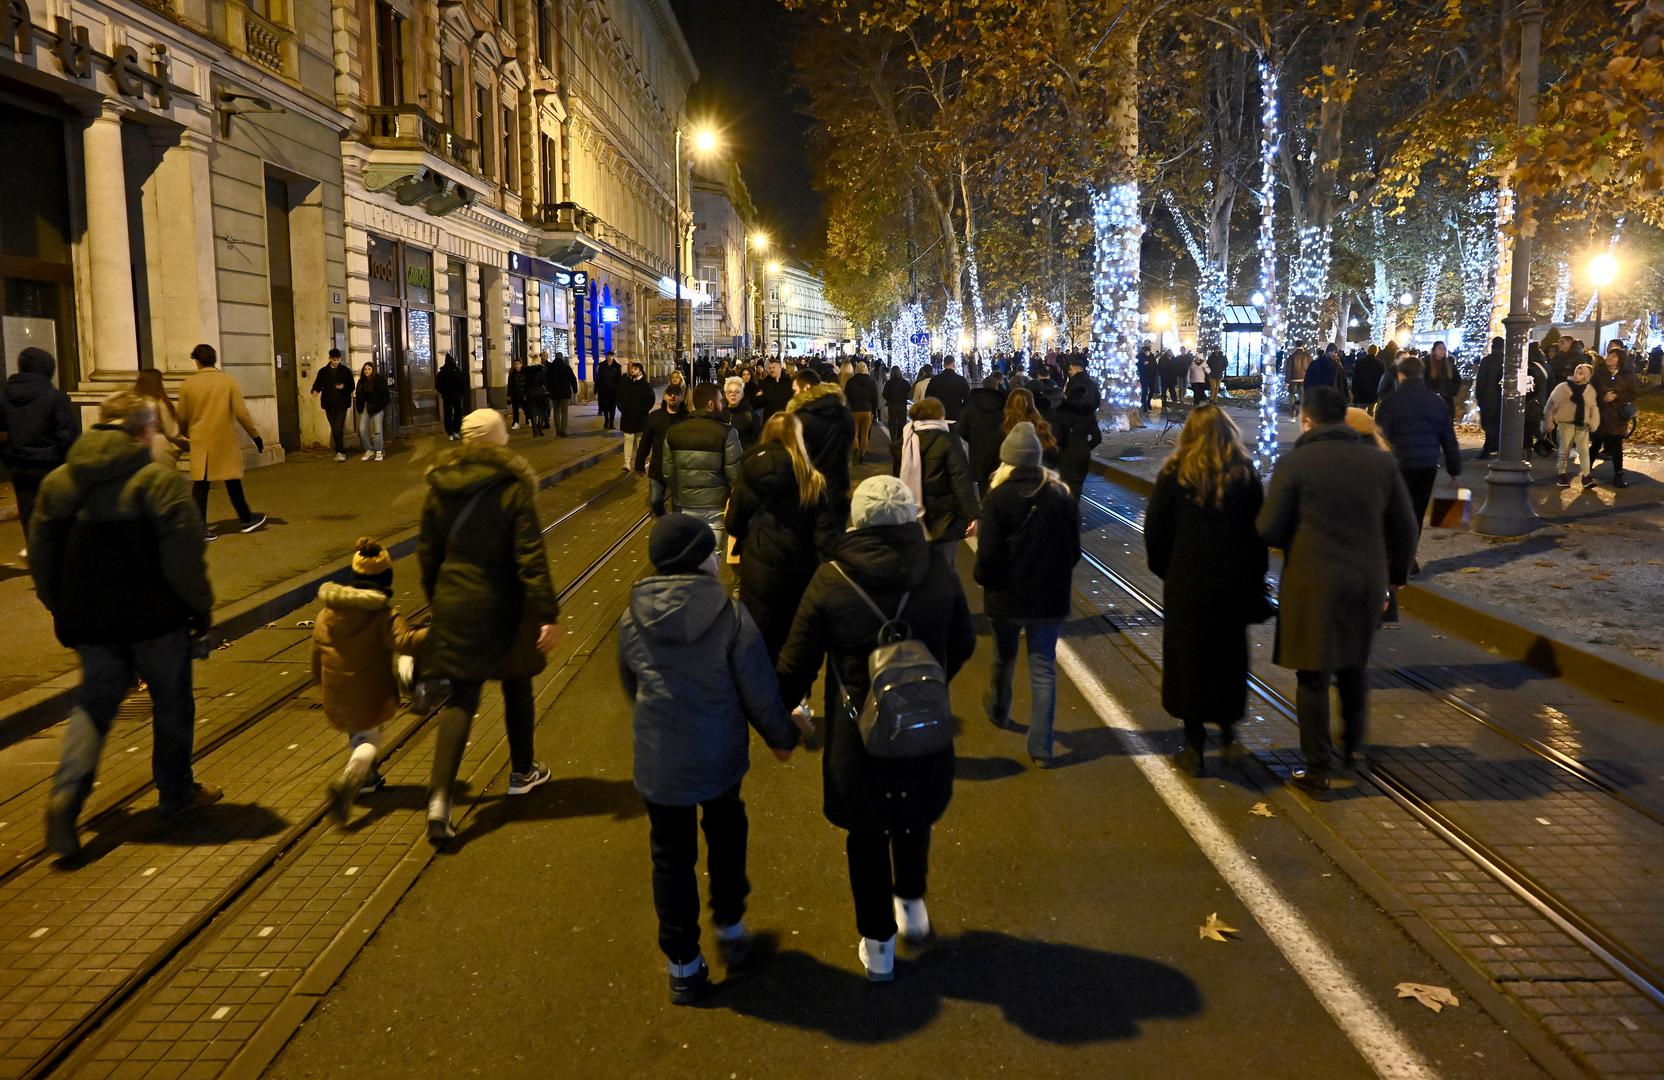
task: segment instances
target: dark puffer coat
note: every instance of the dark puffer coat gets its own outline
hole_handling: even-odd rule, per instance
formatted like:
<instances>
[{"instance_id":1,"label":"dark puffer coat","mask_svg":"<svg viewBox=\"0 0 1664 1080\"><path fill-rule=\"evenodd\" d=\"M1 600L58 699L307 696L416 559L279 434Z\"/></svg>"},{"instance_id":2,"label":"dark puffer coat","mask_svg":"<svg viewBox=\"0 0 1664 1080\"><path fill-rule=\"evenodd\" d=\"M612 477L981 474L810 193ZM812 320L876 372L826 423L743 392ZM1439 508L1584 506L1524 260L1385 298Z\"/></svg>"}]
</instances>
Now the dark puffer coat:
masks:
<instances>
[{"instance_id":1,"label":"dark puffer coat","mask_svg":"<svg viewBox=\"0 0 1664 1080\"><path fill-rule=\"evenodd\" d=\"M824 811L830 823L851 831L913 830L938 821L951 799L955 767L952 747L925 757L884 759L866 754L857 723L835 705L838 682L828 675L825 706L826 739L823 757ZM965 594L953 569L928 543L917 524L865 528L844 535L837 560L885 613L895 612L904 591L909 593L903 615L914 636L929 648L951 680L973 653L976 639ZM783 700L797 702L808 692L829 658L854 701L865 702L869 685L867 660L882 623L830 563L819 568L805 594L778 666Z\"/></svg>"},{"instance_id":2,"label":"dark puffer coat","mask_svg":"<svg viewBox=\"0 0 1664 1080\"><path fill-rule=\"evenodd\" d=\"M1373 356L1366 352L1359 356L1355 364L1351 381L1353 403L1361 407L1365 407L1375 404L1378 399L1379 384L1385 370L1378 354Z\"/></svg>"},{"instance_id":3,"label":"dark puffer coat","mask_svg":"<svg viewBox=\"0 0 1664 1080\"><path fill-rule=\"evenodd\" d=\"M893 368L884 385L883 395L886 412L886 422L898 426L904 423L911 398L911 385L898 365Z\"/></svg>"},{"instance_id":4,"label":"dark puffer coat","mask_svg":"<svg viewBox=\"0 0 1664 1080\"><path fill-rule=\"evenodd\" d=\"M741 451L738 433L710 413L691 417L670 427L664 437L663 470L667 491L676 509L684 511L721 511L727 503L732 486L739 478Z\"/></svg>"},{"instance_id":5,"label":"dark puffer coat","mask_svg":"<svg viewBox=\"0 0 1664 1080\"><path fill-rule=\"evenodd\" d=\"M441 453L426 474L428 493L422 516L418 549L423 588L432 605L432 622L423 656L423 673L470 682L535 675L544 669L545 658L535 645L541 626L555 621L559 613L534 500L537 480L524 460L502 447L470 441ZM458 517L477 494L479 498L459 527Z\"/></svg>"},{"instance_id":6,"label":"dark puffer coat","mask_svg":"<svg viewBox=\"0 0 1664 1080\"><path fill-rule=\"evenodd\" d=\"M1626 407L1634 403L1637 393L1637 380L1633 371L1626 366L1612 373L1603 361L1595 366L1590 385L1594 387L1600 411L1600 423L1594 434L1605 437L1628 437L1631 419L1626 413ZM1608 393L1614 395L1613 400L1607 401Z\"/></svg>"},{"instance_id":7,"label":"dark puffer coat","mask_svg":"<svg viewBox=\"0 0 1664 1080\"><path fill-rule=\"evenodd\" d=\"M615 393L619 415L619 428L625 434L639 434L645 430L648 418L654 407L655 400L653 387L646 378L635 379L626 377L618 382Z\"/></svg>"},{"instance_id":8,"label":"dark puffer coat","mask_svg":"<svg viewBox=\"0 0 1664 1080\"><path fill-rule=\"evenodd\" d=\"M945 369L931 377L927 394L941 403L947 418L950 422L957 422L962 416L971 391L968 381L955 370Z\"/></svg>"},{"instance_id":9,"label":"dark puffer coat","mask_svg":"<svg viewBox=\"0 0 1664 1080\"><path fill-rule=\"evenodd\" d=\"M927 430L918 432L925 531L932 543L962 540L970 523L978 517L979 504L963 445L957 436L950 432Z\"/></svg>"},{"instance_id":10,"label":"dark puffer coat","mask_svg":"<svg viewBox=\"0 0 1664 1080\"><path fill-rule=\"evenodd\" d=\"M985 612L990 619L1061 619L1069 615L1073 569L1080 559L1080 513L1078 503L1054 483L1047 481L1039 468L1025 466L1017 468L983 500L978 527L975 580L985 588Z\"/></svg>"},{"instance_id":11,"label":"dark puffer coat","mask_svg":"<svg viewBox=\"0 0 1664 1080\"><path fill-rule=\"evenodd\" d=\"M774 674L756 625L742 607L730 601L718 579L697 573L649 577L633 586L630 603L618 625L618 661L622 685L634 704L634 783L646 801L659 805L690 806L712 798L739 784L749 766L749 723L772 749L790 749L797 744L798 732L781 700Z\"/></svg>"},{"instance_id":12,"label":"dark puffer coat","mask_svg":"<svg viewBox=\"0 0 1664 1080\"><path fill-rule=\"evenodd\" d=\"M803 428L803 438L813 463L825 478L831 502L840 515L847 517L851 486L850 461L854 437L853 417L836 383L826 382L807 389L791 399L785 410L797 416Z\"/></svg>"},{"instance_id":13,"label":"dark puffer coat","mask_svg":"<svg viewBox=\"0 0 1664 1080\"><path fill-rule=\"evenodd\" d=\"M725 405L721 415L722 421L739 435L742 451L748 451L753 447L760 436L762 425L761 418L747 400L743 399L739 406Z\"/></svg>"},{"instance_id":14,"label":"dark puffer coat","mask_svg":"<svg viewBox=\"0 0 1664 1080\"><path fill-rule=\"evenodd\" d=\"M1058 468L1063 478L1077 495L1090 469L1093 453L1102 440L1095 407L1073 402L1066 402L1057 406L1051 420L1058 442Z\"/></svg>"},{"instance_id":15,"label":"dark puffer coat","mask_svg":"<svg viewBox=\"0 0 1664 1080\"><path fill-rule=\"evenodd\" d=\"M1428 469L1437 467L1442 453L1447 470L1452 477L1461 475L1462 463L1449 406L1446 401L1419 379L1399 383L1396 390L1378 405L1375 420L1378 431L1391 445L1401 469Z\"/></svg>"},{"instance_id":16,"label":"dark puffer coat","mask_svg":"<svg viewBox=\"0 0 1664 1080\"><path fill-rule=\"evenodd\" d=\"M842 388L848 405L852 412L876 413L879 402L879 390L876 382L870 374L858 373L852 375Z\"/></svg>"},{"instance_id":17,"label":"dark puffer coat","mask_svg":"<svg viewBox=\"0 0 1664 1080\"><path fill-rule=\"evenodd\" d=\"M1270 614L1263 584L1268 566L1268 550L1256 530L1256 519L1264 499L1258 475L1251 471L1228 485L1221 505L1203 505L1180 483L1174 470L1161 470L1146 511L1144 536L1149 569L1164 581L1162 701L1166 712L1179 719L1228 724L1240 719L1246 710L1249 655L1246 627Z\"/></svg>"},{"instance_id":18,"label":"dark puffer coat","mask_svg":"<svg viewBox=\"0 0 1664 1080\"><path fill-rule=\"evenodd\" d=\"M1266 544L1285 553L1280 582L1275 664L1296 670L1327 671L1366 666L1389 586L1405 583L1419 533L1407 489L1394 459L1344 424L1320 425L1306 432L1278 463L1255 527Z\"/></svg>"},{"instance_id":19,"label":"dark puffer coat","mask_svg":"<svg viewBox=\"0 0 1664 1080\"><path fill-rule=\"evenodd\" d=\"M980 490L985 488L992 474L999 466L999 451L1004 435L1002 427L1006 395L996 390L984 387L972 390L958 427L958 433L969 446L968 459L971 473Z\"/></svg>"},{"instance_id":20,"label":"dark puffer coat","mask_svg":"<svg viewBox=\"0 0 1664 1080\"><path fill-rule=\"evenodd\" d=\"M755 448L743 458L726 519L727 530L739 546L739 597L757 622L772 658L777 658L785 643L800 601L823 558L830 557L840 538L840 524L824 493L815 506L803 508L789 454L782 446L772 443Z\"/></svg>"},{"instance_id":21,"label":"dark puffer coat","mask_svg":"<svg viewBox=\"0 0 1664 1080\"><path fill-rule=\"evenodd\" d=\"M0 398L0 430L7 433L8 439L0 448L0 458L9 468L31 470L41 475L65 461L68 450L80 433L79 419L70 399L50 382L54 366L49 356L42 354L22 359L22 370L8 378Z\"/></svg>"}]
</instances>

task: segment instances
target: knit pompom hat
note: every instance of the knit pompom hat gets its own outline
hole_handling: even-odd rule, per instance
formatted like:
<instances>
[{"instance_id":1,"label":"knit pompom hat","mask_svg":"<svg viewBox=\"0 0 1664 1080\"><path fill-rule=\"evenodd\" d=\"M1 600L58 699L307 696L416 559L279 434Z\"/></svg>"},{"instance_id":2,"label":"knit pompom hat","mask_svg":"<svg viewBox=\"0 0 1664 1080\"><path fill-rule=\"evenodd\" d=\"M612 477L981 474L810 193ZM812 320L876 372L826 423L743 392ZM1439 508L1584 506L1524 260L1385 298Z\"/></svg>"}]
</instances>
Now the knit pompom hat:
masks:
<instances>
[{"instance_id":1,"label":"knit pompom hat","mask_svg":"<svg viewBox=\"0 0 1664 1080\"><path fill-rule=\"evenodd\" d=\"M390 592L393 578L392 560L388 552L374 539L362 536L356 543L351 565L353 576L364 584L372 585Z\"/></svg>"},{"instance_id":2,"label":"knit pompom hat","mask_svg":"<svg viewBox=\"0 0 1664 1080\"><path fill-rule=\"evenodd\" d=\"M716 536L710 527L699 519L684 513L668 513L654 524L649 537L649 557L656 570L663 575L692 573L698 571L716 549Z\"/></svg>"}]
</instances>

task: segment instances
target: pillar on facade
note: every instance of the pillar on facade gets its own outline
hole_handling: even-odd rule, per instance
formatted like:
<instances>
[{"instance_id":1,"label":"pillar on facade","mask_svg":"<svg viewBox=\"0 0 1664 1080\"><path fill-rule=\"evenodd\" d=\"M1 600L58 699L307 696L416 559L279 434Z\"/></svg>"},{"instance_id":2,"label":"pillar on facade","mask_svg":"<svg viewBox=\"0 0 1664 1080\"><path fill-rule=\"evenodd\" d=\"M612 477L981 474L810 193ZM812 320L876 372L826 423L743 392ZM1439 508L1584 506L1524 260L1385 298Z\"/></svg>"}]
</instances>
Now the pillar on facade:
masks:
<instances>
[{"instance_id":1,"label":"pillar on facade","mask_svg":"<svg viewBox=\"0 0 1664 1080\"><path fill-rule=\"evenodd\" d=\"M137 336L122 131L123 108L107 98L83 132L88 264L86 302L82 307L87 332L81 340L92 344L90 363L82 363L83 376L95 379L129 378L138 368Z\"/></svg>"}]
</instances>

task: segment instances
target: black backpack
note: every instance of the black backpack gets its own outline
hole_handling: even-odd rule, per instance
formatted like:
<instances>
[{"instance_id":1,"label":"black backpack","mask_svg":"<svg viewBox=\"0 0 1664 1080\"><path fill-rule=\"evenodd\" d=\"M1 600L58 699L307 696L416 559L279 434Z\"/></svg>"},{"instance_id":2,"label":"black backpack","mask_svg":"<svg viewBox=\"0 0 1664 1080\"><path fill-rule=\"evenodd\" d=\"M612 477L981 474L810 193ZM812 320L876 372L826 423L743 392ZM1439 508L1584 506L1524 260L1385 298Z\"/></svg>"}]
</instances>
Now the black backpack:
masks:
<instances>
[{"instance_id":1,"label":"black backpack","mask_svg":"<svg viewBox=\"0 0 1664 1080\"><path fill-rule=\"evenodd\" d=\"M901 618L910 593L903 594L894 617L887 616L841 566L833 561L832 566L856 592L881 622L875 646L868 655L870 694L860 704L852 701L834 659L832 666L844 708L859 728L866 753L879 758L921 757L939 752L952 746L954 725L946 676L940 664L924 643L911 636L911 629Z\"/></svg>"}]
</instances>

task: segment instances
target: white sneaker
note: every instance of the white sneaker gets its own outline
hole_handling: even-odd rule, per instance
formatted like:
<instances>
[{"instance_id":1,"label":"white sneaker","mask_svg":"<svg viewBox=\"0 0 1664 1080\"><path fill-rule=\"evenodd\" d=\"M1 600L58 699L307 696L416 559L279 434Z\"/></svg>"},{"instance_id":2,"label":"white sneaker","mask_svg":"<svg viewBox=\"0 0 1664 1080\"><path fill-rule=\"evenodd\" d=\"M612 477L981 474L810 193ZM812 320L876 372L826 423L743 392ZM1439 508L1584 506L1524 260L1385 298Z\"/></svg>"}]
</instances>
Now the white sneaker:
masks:
<instances>
[{"instance_id":1,"label":"white sneaker","mask_svg":"<svg viewBox=\"0 0 1664 1080\"><path fill-rule=\"evenodd\" d=\"M334 457L335 461L339 462L343 462L347 460L346 454L342 453L337 453Z\"/></svg>"},{"instance_id":2,"label":"white sneaker","mask_svg":"<svg viewBox=\"0 0 1664 1080\"><path fill-rule=\"evenodd\" d=\"M514 422L511 426L510 430L518 430L521 426L519 422Z\"/></svg>"},{"instance_id":3,"label":"white sneaker","mask_svg":"<svg viewBox=\"0 0 1664 1080\"><path fill-rule=\"evenodd\" d=\"M924 899L906 900L894 896L895 917L901 938L910 945L918 945L928 941L931 936L931 926Z\"/></svg>"},{"instance_id":4,"label":"white sneaker","mask_svg":"<svg viewBox=\"0 0 1664 1080\"><path fill-rule=\"evenodd\" d=\"M384 453L381 451L376 451L374 459L375 461L380 462L384 460Z\"/></svg>"},{"instance_id":5,"label":"white sneaker","mask_svg":"<svg viewBox=\"0 0 1664 1080\"><path fill-rule=\"evenodd\" d=\"M894 961L895 937L882 941L863 937L857 950L865 969L868 980L874 982L889 982L894 980Z\"/></svg>"},{"instance_id":6,"label":"white sneaker","mask_svg":"<svg viewBox=\"0 0 1664 1080\"><path fill-rule=\"evenodd\" d=\"M361 460L366 461L371 461L374 457L374 451L366 451L363 455Z\"/></svg>"}]
</instances>

